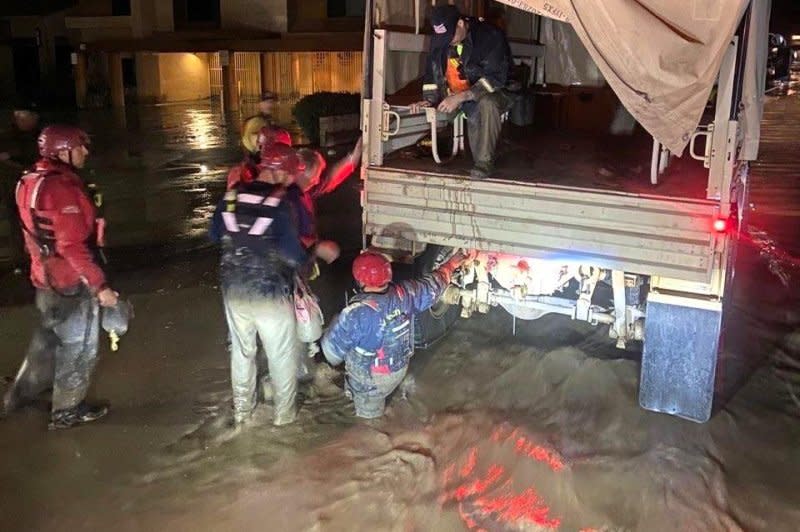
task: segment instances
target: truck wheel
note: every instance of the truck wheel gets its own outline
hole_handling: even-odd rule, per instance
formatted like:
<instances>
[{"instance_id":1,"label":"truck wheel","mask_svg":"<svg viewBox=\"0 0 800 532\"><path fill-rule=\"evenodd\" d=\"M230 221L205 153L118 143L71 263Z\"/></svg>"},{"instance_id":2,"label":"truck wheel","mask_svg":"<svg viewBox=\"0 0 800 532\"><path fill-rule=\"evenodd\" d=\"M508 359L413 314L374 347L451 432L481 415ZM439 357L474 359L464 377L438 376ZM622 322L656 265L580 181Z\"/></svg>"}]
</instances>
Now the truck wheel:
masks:
<instances>
[{"instance_id":1,"label":"truck wheel","mask_svg":"<svg viewBox=\"0 0 800 532\"><path fill-rule=\"evenodd\" d=\"M432 345L446 334L458 318L460 313L459 305L450 305L440 300L428 310L417 315L414 322L415 347L425 349ZM452 252L452 248L428 244L426 249L414 262L414 278L430 273L447 260Z\"/></svg>"}]
</instances>

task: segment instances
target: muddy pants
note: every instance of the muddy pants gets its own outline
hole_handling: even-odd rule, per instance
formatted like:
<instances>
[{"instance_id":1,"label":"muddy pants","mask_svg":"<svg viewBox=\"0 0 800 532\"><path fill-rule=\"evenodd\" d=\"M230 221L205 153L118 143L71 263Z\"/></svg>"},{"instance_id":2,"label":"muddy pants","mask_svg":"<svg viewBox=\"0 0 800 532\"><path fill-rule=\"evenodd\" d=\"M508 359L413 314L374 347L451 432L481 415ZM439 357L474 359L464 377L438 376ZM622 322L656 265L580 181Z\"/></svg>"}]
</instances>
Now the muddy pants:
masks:
<instances>
[{"instance_id":1,"label":"muddy pants","mask_svg":"<svg viewBox=\"0 0 800 532\"><path fill-rule=\"evenodd\" d=\"M401 370L387 374L372 374L368 380L357 379L350 373L347 377L347 386L352 395L357 417L369 419L382 417L384 413L387 398L402 382L407 372L407 366Z\"/></svg>"},{"instance_id":2,"label":"muddy pants","mask_svg":"<svg viewBox=\"0 0 800 532\"><path fill-rule=\"evenodd\" d=\"M267 357L269 372L274 393L273 400L275 408L274 424L280 425L292 422L296 416L297 366L296 333L296 320L294 306L289 298L268 298L238 293L223 295L226 317L231 337L231 375L235 421L240 422L246 420L255 408L257 395L257 339L260 339Z\"/></svg>"},{"instance_id":3,"label":"muddy pants","mask_svg":"<svg viewBox=\"0 0 800 532\"><path fill-rule=\"evenodd\" d=\"M491 171L494 165L496 148L502 126L501 115L508 110L510 101L503 91L497 91L486 95L478 100L467 102L461 106L467 117L468 140L475 167L487 172Z\"/></svg>"},{"instance_id":4,"label":"muddy pants","mask_svg":"<svg viewBox=\"0 0 800 532\"><path fill-rule=\"evenodd\" d=\"M99 333L99 307L96 299L82 286L71 296L61 295L51 290L38 289L36 295L36 305L41 317L40 324L34 333L25 359L16 377L14 384L19 395L25 398L34 398L52 385L52 411L57 411L71 408L77 405L85 398L96 363Z\"/></svg>"}]
</instances>

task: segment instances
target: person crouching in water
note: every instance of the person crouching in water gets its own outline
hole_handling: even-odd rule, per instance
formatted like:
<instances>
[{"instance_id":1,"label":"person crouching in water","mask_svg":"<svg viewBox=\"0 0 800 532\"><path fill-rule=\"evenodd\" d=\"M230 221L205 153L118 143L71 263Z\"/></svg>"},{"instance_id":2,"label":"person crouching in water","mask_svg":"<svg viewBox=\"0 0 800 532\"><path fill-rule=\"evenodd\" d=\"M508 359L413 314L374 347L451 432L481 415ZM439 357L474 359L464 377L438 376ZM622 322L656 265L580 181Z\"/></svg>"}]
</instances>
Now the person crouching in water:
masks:
<instances>
[{"instance_id":1,"label":"person crouching in water","mask_svg":"<svg viewBox=\"0 0 800 532\"><path fill-rule=\"evenodd\" d=\"M472 256L458 253L431 274L418 279L393 284L391 263L382 254L367 252L356 258L352 266L352 273L361 291L334 320L322 339L323 352L329 363L335 366L345 362L346 385L354 401L356 416L367 419L378 418L383 415L387 398L404 379L413 350L413 334L412 321L415 314L425 311L435 304L448 285L453 272L469 260Z\"/></svg>"},{"instance_id":2,"label":"person crouching in water","mask_svg":"<svg viewBox=\"0 0 800 532\"><path fill-rule=\"evenodd\" d=\"M247 421L256 407L257 339L260 339L266 353L274 392L274 425L285 425L296 420L297 361L296 352L296 318L292 299L295 273L310 259L301 243L291 207L286 198L287 192L300 166L296 152L288 146L277 144L262 152L258 175L250 182L241 182L226 193L214 223L222 225L221 232L222 253L220 269L221 285L226 317L231 337L231 376L233 392L234 422L239 425Z\"/></svg>"}]
</instances>

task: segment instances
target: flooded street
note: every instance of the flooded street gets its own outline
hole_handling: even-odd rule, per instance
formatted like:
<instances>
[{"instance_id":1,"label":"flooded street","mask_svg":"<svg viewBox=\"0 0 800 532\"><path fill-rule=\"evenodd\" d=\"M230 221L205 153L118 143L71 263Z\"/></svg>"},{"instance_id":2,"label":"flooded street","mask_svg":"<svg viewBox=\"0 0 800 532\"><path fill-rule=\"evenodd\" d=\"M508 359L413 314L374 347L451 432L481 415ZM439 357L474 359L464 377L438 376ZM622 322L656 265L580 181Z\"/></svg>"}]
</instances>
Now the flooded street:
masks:
<instances>
[{"instance_id":1,"label":"flooded street","mask_svg":"<svg viewBox=\"0 0 800 532\"><path fill-rule=\"evenodd\" d=\"M78 124L91 134L91 155L83 176L95 182L104 195L107 223L114 228L107 236L111 254L144 248L159 249L168 254L178 254L206 244L205 235L213 207L223 193L228 170L241 159L240 130L242 121L258 111L254 104L243 106L240 112L223 114L216 100L178 104L131 106L123 110L104 109L60 114L45 111L43 123L64 121ZM276 118L291 125L291 103L287 102L277 107ZM305 141L295 123L290 128L296 143ZM125 263L139 252L126 254Z\"/></svg>"},{"instance_id":2,"label":"flooded street","mask_svg":"<svg viewBox=\"0 0 800 532\"><path fill-rule=\"evenodd\" d=\"M446 340L415 356L407 397L395 396L383 421L368 424L357 421L340 387L342 376L321 362L314 383L301 389L300 421L283 429L271 426L271 405L260 405L253 424L243 429L231 428L231 397L225 323L217 283L217 253L205 244L205 232L214 201L222 193L227 166L239 160L236 120L222 122L213 106L182 105L133 109L125 118L125 131L112 115L78 117L93 134L93 175L105 193L114 284L136 306L136 318L117 353L111 353L104 338L91 396L111 401L112 411L102 421L70 431L46 432L47 405L44 401L0 421L0 528L11 530L312 530L673 531L793 531L800 520L800 406L791 396L800 389L800 296L796 258L800 256L800 148L800 95L771 99L766 110L760 161L751 168L752 236L740 240L732 313L727 314L720 371L721 391L712 420L704 425L642 410L637 403L640 352L616 350L606 330L551 314L518 327L518 336L511 336L511 318L500 310L460 322ZM341 309L350 282L349 266L360 244L359 183L354 179L319 205L321 232L343 243L344 255L314 283L327 317ZM26 279L9 274L2 278L0 375L12 375L19 365L35 322L30 299L9 297L25 291Z\"/></svg>"}]
</instances>

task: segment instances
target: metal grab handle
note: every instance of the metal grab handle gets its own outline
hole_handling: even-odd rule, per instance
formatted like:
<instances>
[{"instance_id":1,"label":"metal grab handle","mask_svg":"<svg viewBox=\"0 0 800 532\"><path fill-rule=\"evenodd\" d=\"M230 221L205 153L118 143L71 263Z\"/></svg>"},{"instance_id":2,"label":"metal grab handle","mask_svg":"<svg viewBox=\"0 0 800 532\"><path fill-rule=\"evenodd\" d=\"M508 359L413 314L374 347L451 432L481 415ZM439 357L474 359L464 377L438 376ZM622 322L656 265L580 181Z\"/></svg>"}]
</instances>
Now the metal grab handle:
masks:
<instances>
[{"instance_id":1,"label":"metal grab handle","mask_svg":"<svg viewBox=\"0 0 800 532\"><path fill-rule=\"evenodd\" d=\"M711 150L713 127L713 123L706 127L706 131L701 131L699 130L692 134L689 146L689 155L694 159L703 162L705 168L709 168ZM704 154L698 155L695 150L696 140L702 136L706 137Z\"/></svg>"},{"instance_id":2,"label":"metal grab handle","mask_svg":"<svg viewBox=\"0 0 800 532\"><path fill-rule=\"evenodd\" d=\"M659 165L659 159L661 148L660 144L654 137L653 139L651 161L650 179L652 185L658 185Z\"/></svg>"},{"instance_id":3,"label":"metal grab handle","mask_svg":"<svg viewBox=\"0 0 800 532\"><path fill-rule=\"evenodd\" d=\"M457 156L459 149L463 149L463 118L457 114L453 122L453 139L451 155L447 159L443 159L440 155L438 149L438 116L436 108L429 107L425 109L427 121L431 124L431 136L432 154L434 159L437 164L443 164L448 162Z\"/></svg>"},{"instance_id":4,"label":"metal grab handle","mask_svg":"<svg viewBox=\"0 0 800 532\"><path fill-rule=\"evenodd\" d=\"M389 110L385 110L384 113L383 134L384 140L399 133L400 129L400 121L401 119L399 113ZM392 131L388 128L391 121L391 117L394 117L396 121L396 128Z\"/></svg>"}]
</instances>

